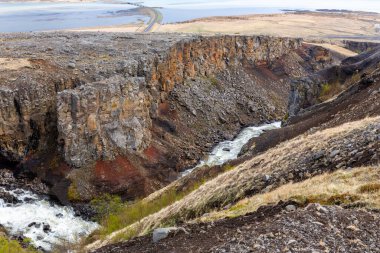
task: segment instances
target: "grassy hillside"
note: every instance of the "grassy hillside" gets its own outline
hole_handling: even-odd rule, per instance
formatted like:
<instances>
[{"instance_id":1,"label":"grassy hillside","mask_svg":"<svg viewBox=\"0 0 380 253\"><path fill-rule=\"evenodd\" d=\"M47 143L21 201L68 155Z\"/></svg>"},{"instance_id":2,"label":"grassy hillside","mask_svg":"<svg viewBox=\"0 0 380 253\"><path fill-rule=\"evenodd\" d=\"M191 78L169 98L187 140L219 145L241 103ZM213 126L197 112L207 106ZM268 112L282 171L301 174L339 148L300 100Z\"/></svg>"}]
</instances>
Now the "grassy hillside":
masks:
<instances>
[{"instance_id":1,"label":"grassy hillside","mask_svg":"<svg viewBox=\"0 0 380 253\"><path fill-rule=\"evenodd\" d=\"M313 191L302 192L311 182L305 181L302 185L289 186L288 183L303 181L328 172L370 164L375 156L379 149L378 139L380 128L380 117L375 117L348 123L338 127L303 135L289 141L280 144L264 153L253 158L207 182L186 196L166 207L118 231L114 232L105 238L94 243L89 247L94 248L113 242L128 239L136 235L143 235L158 227L174 225L180 222L192 220L200 217L206 213L215 212L224 208L228 209L224 215L231 216L235 210L237 215L280 199L296 199L303 202L314 201L324 203L334 202L334 195L340 201L344 201L347 196L348 202L365 201L372 198L374 202L366 201L370 207L377 207L378 196L375 182L376 178L365 181L365 174L357 178L354 172L343 173L339 172L332 178L346 175L348 182L337 182L342 185L341 191L335 190L330 192L322 185ZM255 202L252 208L239 206L251 196L264 196L263 193L267 193L268 201ZM342 184L355 183L362 182L354 186L346 193ZM373 168L367 168L366 173L373 170L373 176L378 176ZM276 199L276 191L285 193ZM287 194L283 191L286 187L290 188ZM299 194L295 194L296 186L300 190ZM224 217L221 213L211 217ZM238 204L230 208L229 205L239 202ZM309 180L323 180L316 178ZM356 156L355 162L351 159ZM359 168L359 172L365 170Z\"/></svg>"}]
</instances>

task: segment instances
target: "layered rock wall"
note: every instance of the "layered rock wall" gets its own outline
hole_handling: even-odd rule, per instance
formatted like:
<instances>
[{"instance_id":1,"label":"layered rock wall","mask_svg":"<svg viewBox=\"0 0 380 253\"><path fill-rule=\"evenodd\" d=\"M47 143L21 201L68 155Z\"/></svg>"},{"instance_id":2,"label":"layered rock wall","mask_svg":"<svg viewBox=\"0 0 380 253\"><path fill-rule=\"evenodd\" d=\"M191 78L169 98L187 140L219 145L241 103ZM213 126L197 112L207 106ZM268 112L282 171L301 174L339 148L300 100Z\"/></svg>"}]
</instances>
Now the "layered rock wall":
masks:
<instances>
[{"instance_id":1,"label":"layered rock wall","mask_svg":"<svg viewBox=\"0 0 380 253\"><path fill-rule=\"evenodd\" d=\"M115 112L111 109L106 109L102 107L124 109L98 96L105 91L115 100L118 95L127 96L131 104L136 103L143 113L141 118L135 118L131 124L142 125L140 130L149 127L149 117L155 117L159 103L165 100L176 85L183 84L186 79L198 76L210 77L231 67L240 67L244 61L253 64L264 62L270 62L281 56L297 49L301 44L300 40L281 38L235 36L201 37L186 37L168 42L146 42L149 53L138 51L123 59L121 63L115 63L113 68L108 56L104 56L102 51L97 55L89 54L87 50L96 46L97 40L93 41L94 46L85 41L86 37L76 45L69 40L78 39L65 34L63 38L69 41L65 45L70 45L71 49L62 49L54 59L49 59L49 52L56 50L49 47L45 49L43 43L36 53L41 49L42 59L30 60L31 68L10 72L4 85L0 86L0 147L1 156L13 161L20 161L26 158L29 154L54 148L48 145L57 143L57 128L59 132L59 145L63 145L65 159L72 165L82 165L89 160L114 157L112 144L116 135L123 136L121 141L129 146L123 148L141 150L150 140L146 130L142 131L146 137L142 138L135 134L127 135L128 130L114 122L114 128L118 129L114 135L107 134L107 138L99 136L98 126L96 127L97 135L93 134L95 130L86 125L80 128L80 124L98 123L98 116L88 115L84 111L87 105L90 109L103 108L103 115ZM81 66L72 63L72 59L68 58L69 63L59 62L69 56L82 54L90 59L95 58L94 64L96 73L92 71L93 66ZM135 87L123 94L115 90L115 84L112 77L119 74L118 86L122 82L141 87L137 90L140 95L133 94ZM28 48L33 47L28 36L22 48L18 48L21 54L29 55ZM78 151L91 153L85 160L78 161ZM149 43L160 43L159 51L151 48ZM138 76L144 78L137 83L127 78ZM116 44L118 40L133 41L133 37L123 38L115 37ZM138 50L128 45L119 50ZM90 83L75 90L65 90L80 86L86 83ZM91 84L92 80L99 80L103 84ZM122 58L111 52L115 61ZM150 116L146 111L142 105L150 108ZM32 40L45 39L41 36ZM112 128L108 122L103 124L108 124L106 128ZM107 116L112 120L117 116Z\"/></svg>"},{"instance_id":2,"label":"layered rock wall","mask_svg":"<svg viewBox=\"0 0 380 253\"><path fill-rule=\"evenodd\" d=\"M0 156L10 161L21 161L26 158L29 154L37 150L45 151L49 149L50 144L55 143L55 139L57 131L56 126L57 117L56 104L56 99L57 91L75 87L75 81L68 78L65 79L58 75L59 80L55 81L50 78L42 80L26 78L21 73L19 85L16 87L0 87Z\"/></svg>"},{"instance_id":3,"label":"layered rock wall","mask_svg":"<svg viewBox=\"0 0 380 253\"><path fill-rule=\"evenodd\" d=\"M73 90L67 90L58 94L58 119L59 141L63 147L65 160L70 164L79 167L100 159L111 160L118 155L125 155L126 151L139 153L149 146L152 138L149 129L151 125L151 118L155 118L159 104L165 100L176 85L183 85L185 80L196 77L210 77L231 67L236 68L241 67L243 62L248 62L253 65L259 62L269 63L279 57L297 49L300 45L300 40L263 37L242 37L225 36L221 37L199 38L177 42L164 56L156 55L152 58L146 58L144 63L132 64L132 69L127 73L143 75L140 79L120 76L104 80L99 83L83 85Z\"/></svg>"},{"instance_id":4,"label":"layered rock wall","mask_svg":"<svg viewBox=\"0 0 380 253\"><path fill-rule=\"evenodd\" d=\"M380 62L380 48L376 48L354 57L350 57L343 60L341 65L324 69L315 74L299 78L292 81L288 107L289 115L294 116L296 115L304 109L322 102L321 96L328 93L330 99L338 95L342 91L359 82L364 83L373 83L372 78L366 78L366 76L370 76L377 67Z\"/></svg>"},{"instance_id":5,"label":"layered rock wall","mask_svg":"<svg viewBox=\"0 0 380 253\"><path fill-rule=\"evenodd\" d=\"M60 192L65 191L69 180L82 199L89 199L98 192L110 192L130 198L140 197L161 187L178 177L178 172L192 166L219 141L232 138L242 127L282 118L285 114L291 80L296 76L302 76L331 64L298 39L278 38L258 36L221 36L205 37L182 35L156 35L92 34L51 33L53 34L13 35L0 44L0 57L21 57L29 60L31 66L5 72L0 69L0 90L2 94L0 104L0 114L3 120L0 124L0 166L2 160L17 161L25 168L37 168L39 174ZM72 171L73 166L81 169Z\"/></svg>"},{"instance_id":6,"label":"layered rock wall","mask_svg":"<svg viewBox=\"0 0 380 253\"><path fill-rule=\"evenodd\" d=\"M127 151L134 152L140 152L148 147L151 137L149 129L151 126L151 121L148 110L150 101L150 97L146 89L145 78L124 78L117 76L100 82L87 84L73 90L68 90L58 93L58 106L57 104L58 120L59 144L62 145L64 157L68 163L78 167L84 166L90 162L99 159L110 160L114 159L116 154L125 155Z\"/></svg>"},{"instance_id":7,"label":"layered rock wall","mask_svg":"<svg viewBox=\"0 0 380 253\"><path fill-rule=\"evenodd\" d=\"M204 37L186 41L182 41L173 46L163 61L158 62L157 67L153 68L152 77L149 81L152 82L158 81L162 86L162 91L171 91L176 84L180 84L187 78L191 78L197 76L212 76L216 73L225 70L229 67L238 67L247 62L253 65L261 63L271 63L276 59L293 51L301 46L301 40L284 38L277 38L254 36L250 37L244 36L220 36L218 37Z\"/></svg>"}]
</instances>

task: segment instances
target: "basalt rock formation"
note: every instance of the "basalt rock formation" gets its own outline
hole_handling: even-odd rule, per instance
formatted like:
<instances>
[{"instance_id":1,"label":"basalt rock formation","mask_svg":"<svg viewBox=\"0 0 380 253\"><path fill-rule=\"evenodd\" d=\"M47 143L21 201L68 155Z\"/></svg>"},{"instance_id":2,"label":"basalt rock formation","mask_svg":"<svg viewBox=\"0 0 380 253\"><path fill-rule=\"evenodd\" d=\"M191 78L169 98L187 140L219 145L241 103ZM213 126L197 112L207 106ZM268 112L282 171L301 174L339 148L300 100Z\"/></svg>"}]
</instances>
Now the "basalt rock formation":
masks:
<instances>
[{"instance_id":1,"label":"basalt rock formation","mask_svg":"<svg viewBox=\"0 0 380 253\"><path fill-rule=\"evenodd\" d=\"M380 50L377 48L354 57L350 57L343 60L341 64L328 68L322 70L312 75L302 77L298 79L294 79L291 86L288 109L290 116L295 116L301 111L312 106L332 98L359 81L362 83L370 84L374 82L373 77L369 77L377 68L380 61Z\"/></svg>"},{"instance_id":2,"label":"basalt rock formation","mask_svg":"<svg viewBox=\"0 0 380 253\"><path fill-rule=\"evenodd\" d=\"M145 195L176 179L179 171L192 166L219 140L232 138L242 126L283 118L286 113L291 80L318 71L337 62L329 52L321 48L303 44L301 40L284 38L233 36L200 37L196 36L155 34L151 35L76 33L39 33L35 34L1 35L0 40L0 160L3 166L12 162L22 169L32 170L51 185L62 201L66 201L65 194L59 194L71 184L69 191L71 199L89 199L99 192L108 192L121 194L128 199Z\"/></svg>"},{"instance_id":3,"label":"basalt rock formation","mask_svg":"<svg viewBox=\"0 0 380 253\"><path fill-rule=\"evenodd\" d=\"M250 141L239 158L221 166L203 167L145 198L142 202L152 202L174 190L181 192L192 182L205 182L180 199L145 217L110 234L104 239L97 240L86 247L91 252L133 252L137 249L143 252L187 251L222 252L258 252L320 250L336 248L335 241L343 239L339 247L367 252L378 247L379 242L373 240L376 223L374 218L380 207L378 182L380 155L380 85L379 50L373 50L352 58L345 59L341 65L327 68L300 79L309 80L307 88L317 91L304 99L308 104L298 104L300 109L288 118L282 128L269 131ZM334 228L324 232L324 240L320 236L320 228L345 212L352 212L351 216L355 221L340 218ZM327 91L319 84L331 82L336 80L343 90L332 90L327 100L320 101L321 93ZM301 82L293 83L288 106L299 103L294 97L293 91L300 93L305 87ZM164 238L157 242L154 238L154 234L164 231L168 224L171 226ZM351 240L353 232L357 233L355 239L366 231L370 235L355 242ZM273 221L285 216L287 218L274 225ZM318 217L316 223L314 218L303 221L304 217L314 217ZM369 215L360 222L357 218ZM280 210L272 217L272 210ZM279 243L272 243L280 237Z\"/></svg>"},{"instance_id":4,"label":"basalt rock formation","mask_svg":"<svg viewBox=\"0 0 380 253\"><path fill-rule=\"evenodd\" d=\"M356 52L361 53L372 50L380 46L380 44L375 42L355 41L346 40L344 41L343 42L344 46L352 51Z\"/></svg>"}]
</instances>

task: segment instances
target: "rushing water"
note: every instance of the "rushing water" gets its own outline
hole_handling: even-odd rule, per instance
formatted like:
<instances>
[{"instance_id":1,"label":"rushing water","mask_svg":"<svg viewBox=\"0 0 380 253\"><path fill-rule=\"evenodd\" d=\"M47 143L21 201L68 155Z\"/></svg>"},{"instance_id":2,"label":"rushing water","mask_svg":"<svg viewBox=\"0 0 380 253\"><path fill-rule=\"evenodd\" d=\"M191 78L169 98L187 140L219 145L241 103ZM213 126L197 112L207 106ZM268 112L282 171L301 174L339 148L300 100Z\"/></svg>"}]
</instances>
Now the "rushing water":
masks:
<instances>
[{"instance_id":1,"label":"rushing water","mask_svg":"<svg viewBox=\"0 0 380 253\"><path fill-rule=\"evenodd\" d=\"M8 203L0 198L0 224L4 226L12 235L22 235L30 239L34 245L48 251L55 245L70 243L74 243L80 238L86 236L99 227L97 223L86 221L80 217L76 216L74 210L70 207L60 206L53 203L46 197L35 194L29 191L20 189L12 190L8 190L4 187L0 187L0 192L4 192L9 194L14 197L16 203ZM281 122L275 122L270 124L266 124L256 127L248 127L242 130L233 140L220 142L205 159L200 162L197 166L182 173L182 176L187 175L197 168L206 165L210 166L223 164L229 160L236 159L243 146L251 139L259 136L266 131L276 129L281 127Z\"/></svg>"},{"instance_id":2,"label":"rushing water","mask_svg":"<svg viewBox=\"0 0 380 253\"><path fill-rule=\"evenodd\" d=\"M99 227L97 223L86 221L75 215L74 211L71 207L59 206L51 202L45 197L34 194L28 191L19 189L15 190L10 190L0 187L0 191L9 193L16 198L18 203L7 203L2 199L0 199L0 224L4 226L11 235L22 235L30 239L34 245L48 251L55 245L59 244L74 243L81 237L86 236Z\"/></svg>"},{"instance_id":3,"label":"rushing water","mask_svg":"<svg viewBox=\"0 0 380 253\"><path fill-rule=\"evenodd\" d=\"M191 169L184 171L181 176L187 175L197 168L205 165L210 166L217 165L221 165L229 161L237 158L241 150L246 143L251 139L259 136L266 131L276 129L281 127L281 122L273 122L275 123L260 125L262 126L254 127L255 126L245 128L240 132L236 138L230 141L224 141L215 146L210 154L195 167Z\"/></svg>"}]
</instances>

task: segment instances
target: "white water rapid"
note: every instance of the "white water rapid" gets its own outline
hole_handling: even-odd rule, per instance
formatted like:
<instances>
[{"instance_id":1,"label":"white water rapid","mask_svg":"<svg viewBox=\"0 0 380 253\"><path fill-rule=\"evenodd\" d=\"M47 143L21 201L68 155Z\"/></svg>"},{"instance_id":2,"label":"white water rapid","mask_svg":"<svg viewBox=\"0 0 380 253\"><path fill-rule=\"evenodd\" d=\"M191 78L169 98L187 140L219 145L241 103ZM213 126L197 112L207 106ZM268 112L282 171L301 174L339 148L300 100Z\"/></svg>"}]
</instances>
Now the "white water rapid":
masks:
<instances>
[{"instance_id":1,"label":"white water rapid","mask_svg":"<svg viewBox=\"0 0 380 253\"><path fill-rule=\"evenodd\" d=\"M241 150L246 143L251 139L259 136L266 131L276 129L281 127L281 122L275 122L270 124L264 124L260 126L256 127L249 127L245 128L240 132L236 138L230 141L225 141L221 142L216 146L214 148L210 154L195 167L185 171L181 173L181 176L185 176L192 172L195 169L206 165L208 166L221 165L225 163L230 160L236 159Z\"/></svg>"},{"instance_id":2,"label":"white water rapid","mask_svg":"<svg viewBox=\"0 0 380 253\"><path fill-rule=\"evenodd\" d=\"M0 199L0 224L4 226L11 235L22 235L30 239L33 244L37 247L41 247L45 251L51 250L54 245L71 243L75 243L79 238L87 235L99 227L98 223L86 221L75 215L74 211L71 207L59 206L48 201L47 197L43 197L22 189L10 190L0 187L0 191L5 192L13 196L17 199L17 203L7 203L2 199Z\"/></svg>"}]
</instances>

